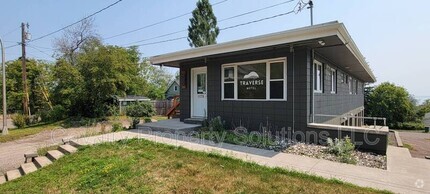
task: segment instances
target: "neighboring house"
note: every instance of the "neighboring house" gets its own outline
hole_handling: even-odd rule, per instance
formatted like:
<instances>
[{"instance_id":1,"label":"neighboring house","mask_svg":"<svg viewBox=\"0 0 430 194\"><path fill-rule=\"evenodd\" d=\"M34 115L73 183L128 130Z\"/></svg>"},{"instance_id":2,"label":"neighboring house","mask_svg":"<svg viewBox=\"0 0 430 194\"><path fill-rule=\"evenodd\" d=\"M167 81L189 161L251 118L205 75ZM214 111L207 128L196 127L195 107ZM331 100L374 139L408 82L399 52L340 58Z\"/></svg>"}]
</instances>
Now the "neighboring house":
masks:
<instances>
[{"instance_id":1,"label":"neighboring house","mask_svg":"<svg viewBox=\"0 0 430 194\"><path fill-rule=\"evenodd\" d=\"M279 132L283 128L292 132L288 137L294 139L311 143L319 143L327 137L342 137L347 135L355 139L356 144L366 138L369 140L359 147L381 153L386 153L388 128L384 128L379 130L361 127L363 123L364 97L364 83L374 83L376 79L366 61L342 23L331 22L323 24L296 29L207 46L151 57L150 60L153 65L163 65L180 69L181 97L180 120L187 122L191 118L202 118L220 116L225 120L230 129L239 126L243 126L251 130L261 130L261 126L268 126L272 132ZM378 140L375 144L369 142Z\"/></svg>"},{"instance_id":2,"label":"neighboring house","mask_svg":"<svg viewBox=\"0 0 430 194\"><path fill-rule=\"evenodd\" d=\"M177 96L181 93L180 92L179 86L180 88L179 80L175 80L177 79L174 80L169 83L169 84L167 89L165 93L165 98L169 100L176 96Z\"/></svg>"},{"instance_id":3,"label":"neighboring house","mask_svg":"<svg viewBox=\"0 0 430 194\"><path fill-rule=\"evenodd\" d=\"M141 102L147 101L148 103L150 100L150 99L144 96L128 95L124 96L126 97L115 96L116 99L118 103L119 107L120 114L122 114L122 113L130 103Z\"/></svg>"}]
</instances>

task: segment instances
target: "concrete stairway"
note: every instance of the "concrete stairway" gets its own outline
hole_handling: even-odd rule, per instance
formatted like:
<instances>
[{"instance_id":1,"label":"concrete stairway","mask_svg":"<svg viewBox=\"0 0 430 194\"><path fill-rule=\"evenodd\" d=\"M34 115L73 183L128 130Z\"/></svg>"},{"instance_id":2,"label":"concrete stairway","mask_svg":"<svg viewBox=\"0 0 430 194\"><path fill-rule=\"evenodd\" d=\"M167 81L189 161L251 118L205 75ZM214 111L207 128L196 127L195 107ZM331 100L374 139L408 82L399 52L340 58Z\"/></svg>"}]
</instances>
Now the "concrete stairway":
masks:
<instances>
[{"instance_id":1,"label":"concrete stairway","mask_svg":"<svg viewBox=\"0 0 430 194\"><path fill-rule=\"evenodd\" d=\"M79 150L75 147L71 145L65 144L66 145L62 145L57 149L59 150L51 150L45 155L47 156L39 156L35 158L33 162L27 163L22 164L18 169L7 171L5 175L1 176L0 177L0 184L13 180L30 173L37 171L38 169L42 168L51 164L56 160L60 159L62 157L66 154L71 154Z\"/></svg>"}]
</instances>

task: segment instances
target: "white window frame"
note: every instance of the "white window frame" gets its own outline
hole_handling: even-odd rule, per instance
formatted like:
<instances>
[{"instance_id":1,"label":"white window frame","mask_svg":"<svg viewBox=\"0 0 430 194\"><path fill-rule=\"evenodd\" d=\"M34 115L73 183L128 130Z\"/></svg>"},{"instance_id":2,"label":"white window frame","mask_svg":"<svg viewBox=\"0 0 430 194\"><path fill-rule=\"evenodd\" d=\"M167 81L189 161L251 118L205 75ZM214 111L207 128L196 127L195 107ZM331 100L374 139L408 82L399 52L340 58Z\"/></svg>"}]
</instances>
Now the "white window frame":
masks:
<instances>
[{"instance_id":1,"label":"white window frame","mask_svg":"<svg viewBox=\"0 0 430 194\"><path fill-rule=\"evenodd\" d=\"M287 101L287 60L286 56L281 58L277 58L261 60L247 61L243 62L223 64L221 67L221 100L224 101ZM238 99L238 78L237 73L238 75L237 67L241 65L245 65L256 64L259 63L266 63L266 99ZM234 69L234 98L224 98L224 84L227 83L232 83L230 82L224 82L224 72L225 68L230 68L228 67L233 67ZM283 82L283 91L284 89L283 99L271 99L270 96L270 81L280 81L282 80ZM284 63L284 79L270 79L270 64L273 63L278 63L276 62L280 62Z\"/></svg>"},{"instance_id":2,"label":"white window frame","mask_svg":"<svg viewBox=\"0 0 430 194\"><path fill-rule=\"evenodd\" d=\"M356 78L355 83L355 92L354 90L356 96L358 93L358 84L359 82Z\"/></svg>"},{"instance_id":3,"label":"white window frame","mask_svg":"<svg viewBox=\"0 0 430 194\"><path fill-rule=\"evenodd\" d=\"M323 79L324 75L323 71L324 71L322 63L316 60L314 60L313 66L314 76L314 80L313 81L315 85L316 82L316 89L314 85L314 89L313 87L315 93L322 93L323 91ZM318 66L322 68L321 69L319 77L318 76L317 74ZM318 80L319 78L319 82L318 83Z\"/></svg>"},{"instance_id":4,"label":"white window frame","mask_svg":"<svg viewBox=\"0 0 430 194\"><path fill-rule=\"evenodd\" d=\"M174 85L174 91L178 91L178 86L176 85Z\"/></svg>"},{"instance_id":5,"label":"white window frame","mask_svg":"<svg viewBox=\"0 0 430 194\"><path fill-rule=\"evenodd\" d=\"M330 83L331 85L330 90L331 94L336 94L337 90L337 73L336 69L330 67Z\"/></svg>"}]
</instances>

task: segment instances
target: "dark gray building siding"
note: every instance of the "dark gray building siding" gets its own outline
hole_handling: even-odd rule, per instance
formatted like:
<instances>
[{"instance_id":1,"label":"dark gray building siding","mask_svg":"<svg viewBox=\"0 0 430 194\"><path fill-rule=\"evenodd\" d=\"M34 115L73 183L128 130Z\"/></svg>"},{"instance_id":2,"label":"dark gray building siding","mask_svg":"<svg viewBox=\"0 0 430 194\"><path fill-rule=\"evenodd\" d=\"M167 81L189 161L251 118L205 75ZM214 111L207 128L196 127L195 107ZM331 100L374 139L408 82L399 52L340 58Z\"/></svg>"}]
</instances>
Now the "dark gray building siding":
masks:
<instances>
[{"instance_id":1,"label":"dark gray building siding","mask_svg":"<svg viewBox=\"0 0 430 194\"><path fill-rule=\"evenodd\" d=\"M293 112L295 112L296 125L306 126L309 103L307 103L309 99L308 88L309 77L308 56L309 53L307 49L302 49L295 51L294 57L287 48L258 52L253 52L245 54L239 54L221 57L209 58L206 60L208 81L208 117L221 116L229 127L239 126L241 124L251 130L259 130L261 125L265 126L268 124L275 130L284 127L293 127ZM287 101L239 101L221 100L221 69L223 64L276 58L287 57ZM185 62L180 64L181 73L185 72L186 76L188 80L186 89L182 89L181 94L181 120L185 119L190 117L190 89L191 68L201 66L206 66L203 60L199 62ZM293 99L293 81L295 84L295 99ZM292 101L295 100L294 107ZM295 66L293 66L293 57ZM295 73L292 72L294 67Z\"/></svg>"},{"instance_id":2,"label":"dark gray building siding","mask_svg":"<svg viewBox=\"0 0 430 194\"><path fill-rule=\"evenodd\" d=\"M318 123L324 122L333 118L321 116L318 116L318 114L332 115L340 115L345 114L353 110L358 108L363 107L364 103L363 82L349 75L342 70L338 68L338 66L316 54L315 59L323 64L324 73L323 74L323 88L322 93L315 93L315 122ZM336 93L331 93L330 72L330 68L336 69ZM352 77L352 94L349 93L349 86L347 82L342 80L344 77L341 75ZM358 80L358 87L356 91L356 80Z\"/></svg>"},{"instance_id":3,"label":"dark gray building siding","mask_svg":"<svg viewBox=\"0 0 430 194\"><path fill-rule=\"evenodd\" d=\"M359 149L370 150L379 153L385 154L387 141L387 136L383 134L374 134L354 133L342 131L326 130L312 128L308 127L308 123L312 122L312 98L315 98L315 114L321 114L340 115L348 112L363 106L364 102L363 86L360 80L357 94L349 94L349 89L347 84L341 81L341 74L346 72L316 54L315 59L326 65L337 70L337 89L336 94L331 94L328 74L324 73L324 89L322 93L314 93L313 88L313 62L314 58L311 49L303 48L296 48L293 54L289 48L277 48L277 49L258 51L249 51L225 55L221 57L208 57L204 60L180 62L181 102L181 121L190 117L190 104L191 68L205 66L207 66L207 77L208 117L221 116L229 128L233 129L241 124L250 130L260 130L260 126L269 126L272 132L281 130L284 126L286 130L294 132L301 132L304 136L287 137L294 138L300 141L306 141L310 143L318 143L322 138L306 138L306 134L315 134L323 131L328 132L328 137L337 138L341 138L347 135L354 138L355 141L360 141L367 137L370 140L380 139L377 145L360 145ZM287 57L287 101L243 101L221 100L221 69L223 64L276 58ZM316 119L316 122L322 122L328 119Z\"/></svg>"}]
</instances>

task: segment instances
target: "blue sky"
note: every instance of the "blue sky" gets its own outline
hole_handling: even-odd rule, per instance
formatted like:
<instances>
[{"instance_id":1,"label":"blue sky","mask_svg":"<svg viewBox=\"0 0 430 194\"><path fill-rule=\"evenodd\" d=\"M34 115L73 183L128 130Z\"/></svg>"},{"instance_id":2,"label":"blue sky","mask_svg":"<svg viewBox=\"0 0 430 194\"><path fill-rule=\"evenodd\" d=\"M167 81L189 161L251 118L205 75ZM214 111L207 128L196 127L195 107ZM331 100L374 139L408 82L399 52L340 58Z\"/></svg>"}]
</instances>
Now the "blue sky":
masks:
<instances>
[{"instance_id":1,"label":"blue sky","mask_svg":"<svg viewBox=\"0 0 430 194\"><path fill-rule=\"evenodd\" d=\"M316 24L337 20L343 22L373 70L379 82L390 81L407 88L409 92L416 96L430 96L429 78L430 66L428 55L430 40L430 15L427 9L430 5L430 1L426 0L407 1L393 0L315 0L314 19ZM33 38L49 33L78 20L116 1L117 0L41 0L36 1L26 0L0 0L1 9L0 16L0 35L8 46L20 41L20 32L18 28L21 22L28 22L30 26L30 32ZM144 26L192 11L194 9L196 0L159 0L155 1L133 0L125 0L95 16L96 31L104 38ZM220 32L217 42L223 42L306 26L310 24L309 11L305 10L298 14L293 14ZM136 32L103 41L108 44L122 45L136 41L153 37L168 33L187 29L190 14L177 19ZM218 20L260 8L280 3L287 0L229 0L213 7ZM218 23L220 28L263 18L290 11L296 5L297 1L286 4L245 16ZM189 48L187 40L180 40L153 45L141 46L140 50L143 56L150 56ZM27 51L29 57L50 60L52 44L54 39L61 36L61 32L31 43L37 50L30 47ZM20 48L16 47L6 50L7 60L16 59L20 54ZM155 42L185 36L188 32L184 32L177 34L141 43ZM211 0L212 4L223 0Z\"/></svg>"}]
</instances>

